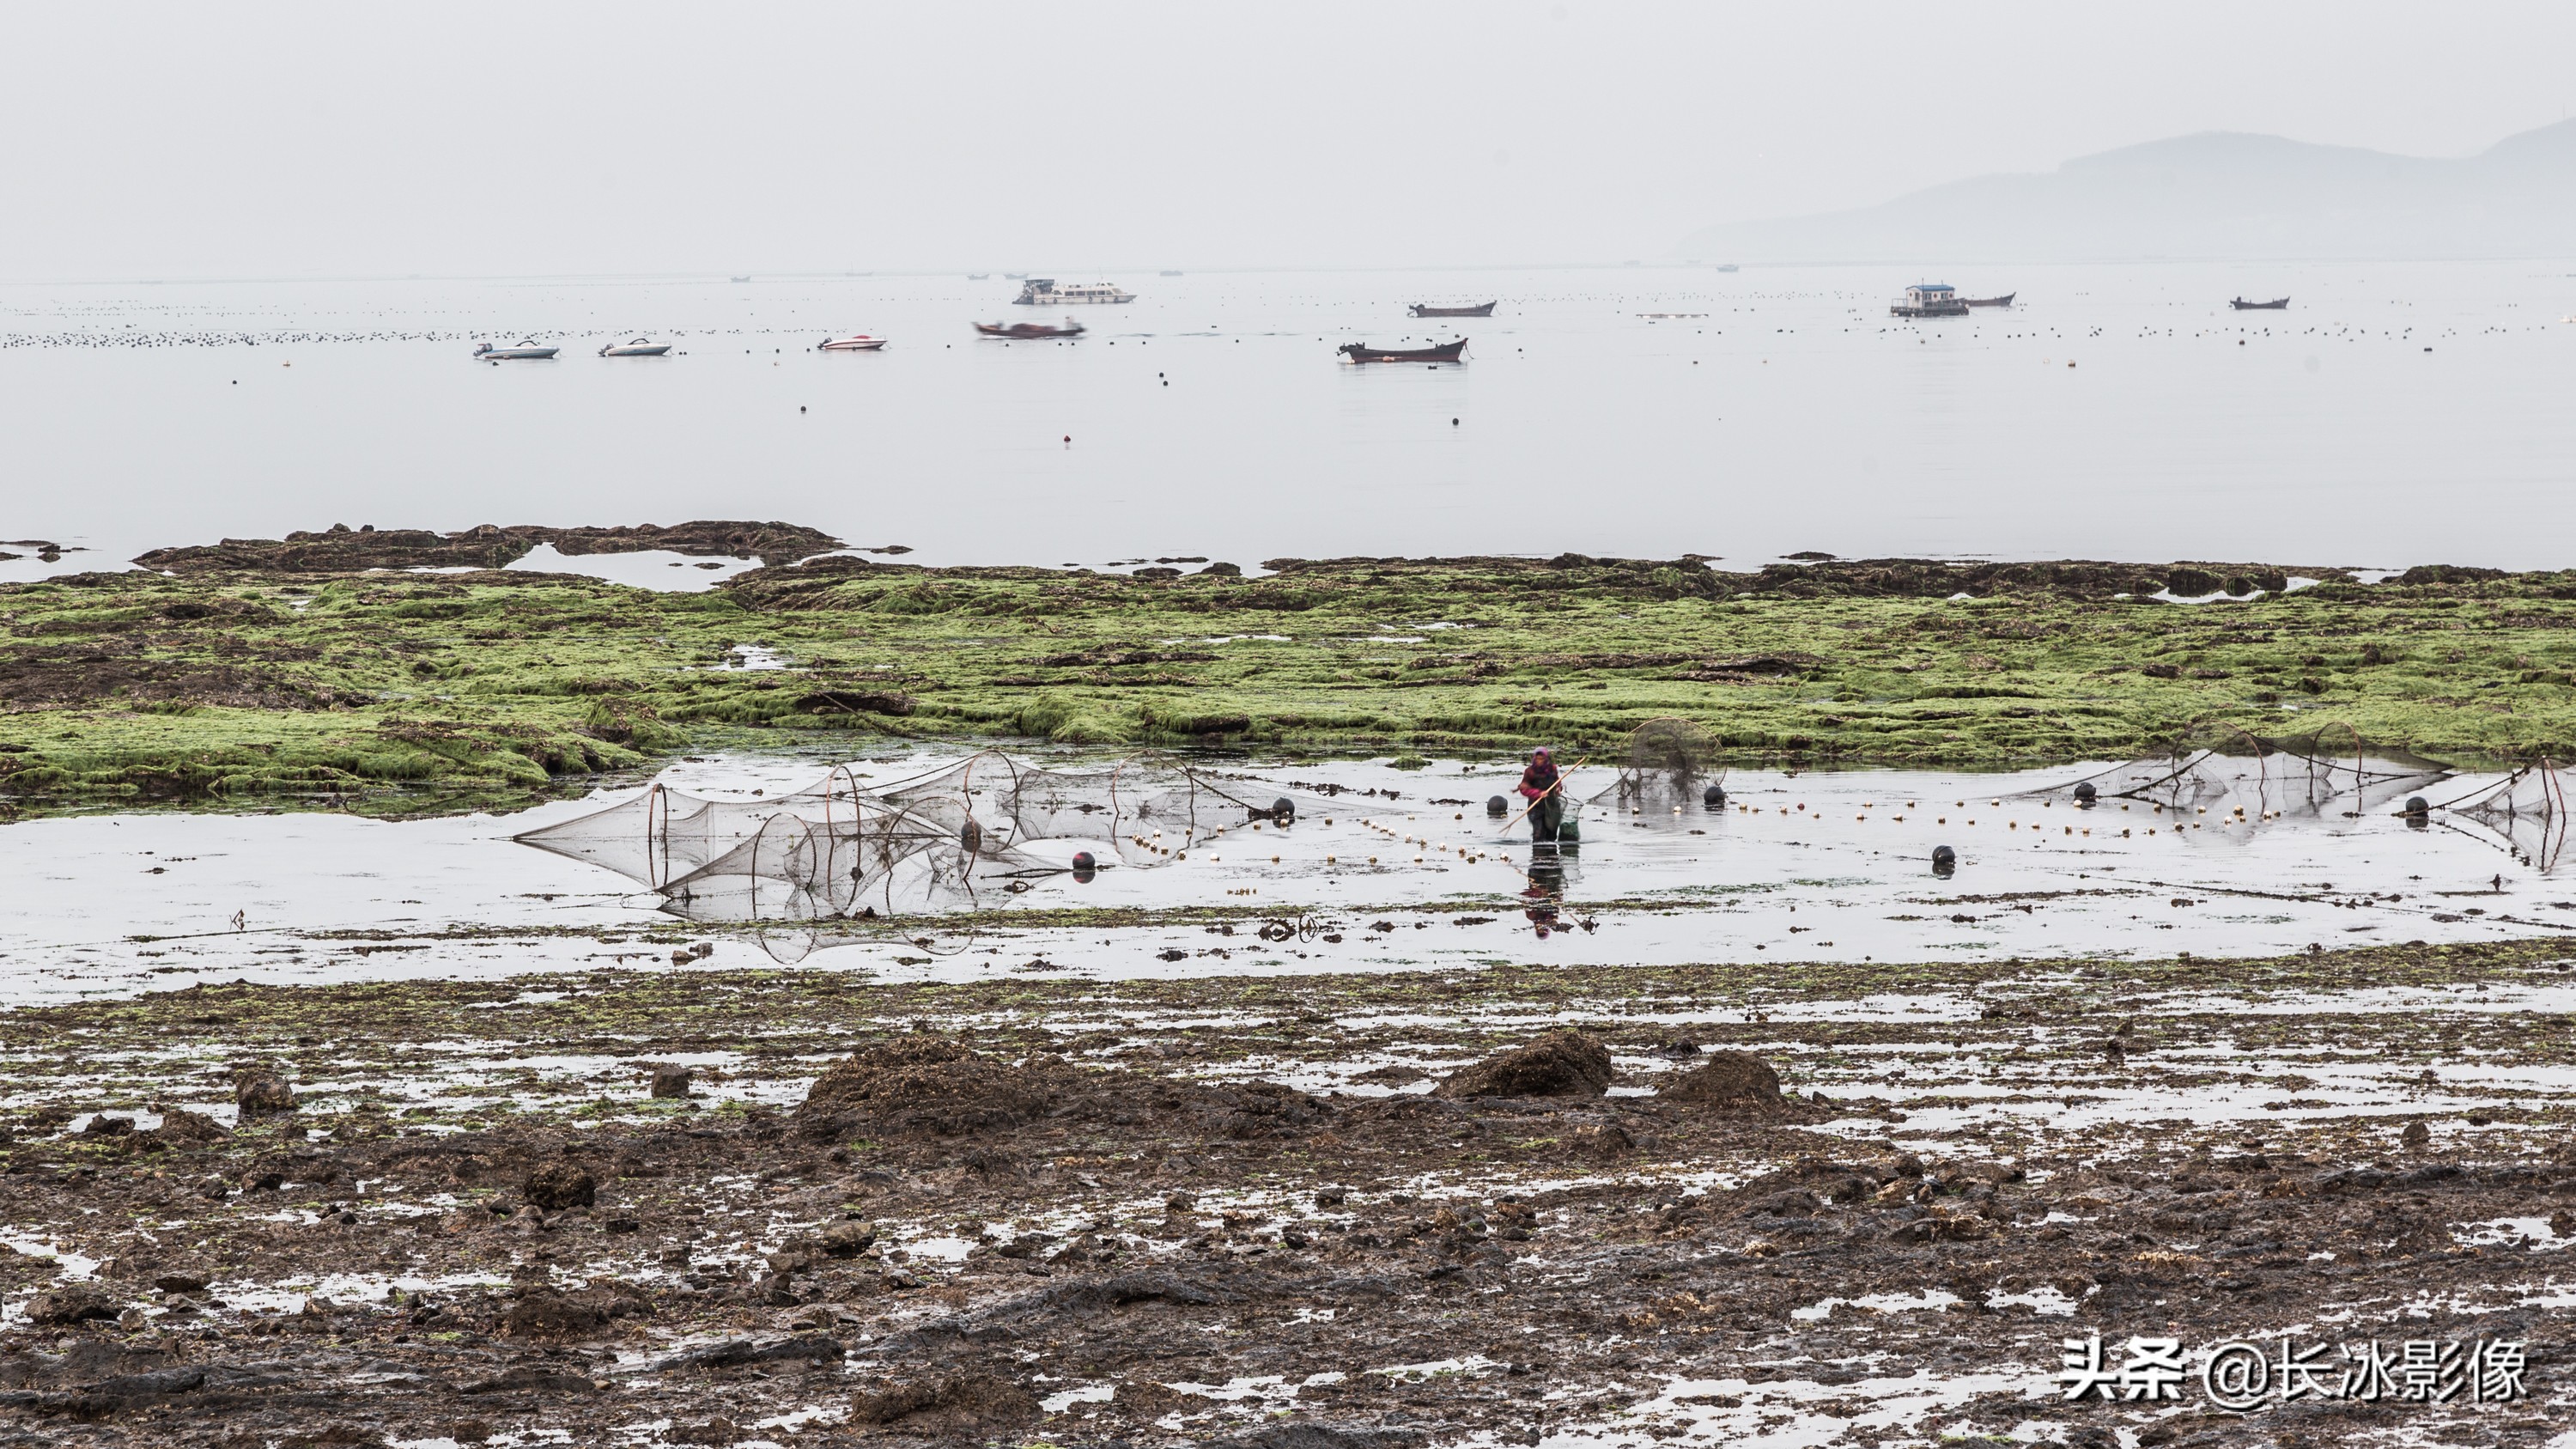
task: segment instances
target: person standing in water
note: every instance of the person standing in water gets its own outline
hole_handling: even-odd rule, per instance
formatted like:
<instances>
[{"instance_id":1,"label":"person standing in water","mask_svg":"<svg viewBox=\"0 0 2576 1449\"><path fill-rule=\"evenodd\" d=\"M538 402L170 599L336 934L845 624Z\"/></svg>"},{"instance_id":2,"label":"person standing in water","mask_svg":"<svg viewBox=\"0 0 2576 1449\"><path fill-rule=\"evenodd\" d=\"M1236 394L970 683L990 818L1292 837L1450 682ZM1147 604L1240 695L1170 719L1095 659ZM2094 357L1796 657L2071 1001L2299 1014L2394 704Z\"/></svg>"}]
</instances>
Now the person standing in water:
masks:
<instances>
[{"instance_id":1,"label":"person standing in water","mask_svg":"<svg viewBox=\"0 0 2576 1449\"><path fill-rule=\"evenodd\" d=\"M1534 751L1518 788L1520 795L1534 803L1527 813L1532 829L1532 842L1552 842L1557 841L1564 811L1563 793L1559 788L1561 777L1547 748L1542 747Z\"/></svg>"}]
</instances>

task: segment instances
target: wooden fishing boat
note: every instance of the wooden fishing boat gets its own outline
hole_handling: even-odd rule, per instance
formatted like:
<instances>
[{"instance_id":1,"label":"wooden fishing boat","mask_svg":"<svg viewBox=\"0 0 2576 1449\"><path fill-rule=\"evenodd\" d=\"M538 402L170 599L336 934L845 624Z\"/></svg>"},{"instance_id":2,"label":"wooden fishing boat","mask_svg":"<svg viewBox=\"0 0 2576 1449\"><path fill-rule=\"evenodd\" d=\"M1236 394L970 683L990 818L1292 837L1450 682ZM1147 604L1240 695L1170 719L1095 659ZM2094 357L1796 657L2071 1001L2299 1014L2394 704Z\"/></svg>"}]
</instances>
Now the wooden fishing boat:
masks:
<instances>
[{"instance_id":1,"label":"wooden fishing boat","mask_svg":"<svg viewBox=\"0 0 2576 1449\"><path fill-rule=\"evenodd\" d=\"M1491 317L1498 303L1493 300L1483 304L1455 306L1440 306L1416 303L1411 305L1409 314L1415 317Z\"/></svg>"},{"instance_id":2,"label":"wooden fishing boat","mask_svg":"<svg viewBox=\"0 0 2576 1449\"><path fill-rule=\"evenodd\" d=\"M1355 363L1393 362L1454 363L1460 361L1468 340L1461 338L1449 344L1415 349L1398 349L1376 348L1360 343L1342 345L1337 351Z\"/></svg>"},{"instance_id":3,"label":"wooden fishing boat","mask_svg":"<svg viewBox=\"0 0 2576 1449\"><path fill-rule=\"evenodd\" d=\"M2248 301L2240 296L2231 300L2229 305L2236 310L2286 310L2290 299L2286 296L2266 302Z\"/></svg>"},{"instance_id":4,"label":"wooden fishing boat","mask_svg":"<svg viewBox=\"0 0 2576 1449\"><path fill-rule=\"evenodd\" d=\"M1964 299L1964 305L1971 308L2010 308L2016 294L2004 294L1997 297L1980 299L1976 298Z\"/></svg>"},{"instance_id":5,"label":"wooden fishing boat","mask_svg":"<svg viewBox=\"0 0 2576 1449\"><path fill-rule=\"evenodd\" d=\"M1957 296L1954 288L1948 285L1927 283L1909 287L1906 298L1891 306L1891 315L1909 318L1923 318L1964 315L1968 312L1968 305Z\"/></svg>"},{"instance_id":6,"label":"wooden fishing boat","mask_svg":"<svg viewBox=\"0 0 2576 1449\"><path fill-rule=\"evenodd\" d=\"M1069 318L1062 326L1025 322L1008 324L994 323L975 323L976 330L982 337L1015 340L1067 339L1082 336L1086 330L1078 321Z\"/></svg>"}]
</instances>

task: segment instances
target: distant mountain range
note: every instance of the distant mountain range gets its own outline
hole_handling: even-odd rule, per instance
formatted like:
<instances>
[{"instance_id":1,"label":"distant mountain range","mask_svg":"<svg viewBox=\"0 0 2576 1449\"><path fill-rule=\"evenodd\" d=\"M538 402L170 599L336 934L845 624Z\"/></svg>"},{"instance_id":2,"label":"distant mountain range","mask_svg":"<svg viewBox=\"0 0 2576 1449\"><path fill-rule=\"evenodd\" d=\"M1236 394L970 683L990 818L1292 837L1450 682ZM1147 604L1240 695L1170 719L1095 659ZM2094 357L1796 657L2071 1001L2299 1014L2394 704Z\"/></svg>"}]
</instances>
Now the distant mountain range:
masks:
<instances>
[{"instance_id":1,"label":"distant mountain range","mask_svg":"<svg viewBox=\"0 0 2576 1449\"><path fill-rule=\"evenodd\" d=\"M2576 119L2506 138L2477 157L2426 159L2242 133L2213 132L2153 142L2070 160L2051 173L1988 175L1940 185L1865 209L1711 227L1687 237L1677 254L1687 259L1728 262L2095 261L2145 259L2199 259L2576 257Z\"/></svg>"}]
</instances>

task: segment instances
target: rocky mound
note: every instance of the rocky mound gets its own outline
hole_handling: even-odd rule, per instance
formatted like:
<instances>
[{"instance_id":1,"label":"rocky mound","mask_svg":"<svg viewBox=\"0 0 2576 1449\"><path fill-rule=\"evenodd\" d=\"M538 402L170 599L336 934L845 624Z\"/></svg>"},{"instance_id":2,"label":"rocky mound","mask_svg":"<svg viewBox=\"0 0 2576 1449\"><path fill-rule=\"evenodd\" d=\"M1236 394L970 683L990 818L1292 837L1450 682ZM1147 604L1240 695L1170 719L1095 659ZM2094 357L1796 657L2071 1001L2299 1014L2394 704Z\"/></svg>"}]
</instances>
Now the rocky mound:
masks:
<instances>
[{"instance_id":1,"label":"rocky mound","mask_svg":"<svg viewBox=\"0 0 2576 1449\"><path fill-rule=\"evenodd\" d=\"M1047 1114L1069 1092L1079 1087L1077 1071L1060 1058L1040 1054L1016 1065L979 1054L952 1039L908 1036L873 1045L832 1066L816 1081L795 1113L800 1124L813 1129L839 1120L864 1119L876 1126L928 1131L942 1135L987 1131L1019 1125Z\"/></svg>"},{"instance_id":2,"label":"rocky mound","mask_svg":"<svg viewBox=\"0 0 2576 1449\"><path fill-rule=\"evenodd\" d=\"M2220 592L2241 595L2257 590L2282 591L2292 570L2264 564L2189 563L2161 566L2085 561L1955 563L1924 559L1819 560L1806 564L1770 564L1742 581L1745 588L1786 597L1892 597L1945 598L1960 591L1980 597L2009 594L2100 600L2122 593L2141 598L2168 589L2179 596L2194 597ZM2327 580L2350 580L2345 570L2301 567L2296 573Z\"/></svg>"},{"instance_id":3,"label":"rocky mound","mask_svg":"<svg viewBox=\"0 0 2576 1449\"><path fill-rule=\"evenodd\" d=\"M697 520L679 524L569 527L483 525L452 533L415 529L351 528L341 523L323 531L291 531L284 540L227 539L217 544L156 549L132 560L145 568L183 575L238 573L269 575L333 575L369 570L432 567L503 568L545 543L568 555L666 550L701 557L756 557L784 562L840 547L839 541L812 528L779 522Z\"/></svg>"},{"instance_id":4,"label":"rocky mound","mask_svg":"<svg viewBox=\"0 0 2576 1449\"><path fill-rule=\"evenodd\" d=\"M1587 1034L1568 1028L1554 1031L1529 1043L1458 1070L1434 1088L1435 1095L1450 1098L1603 1096L1612 1078L1613 1068L1607 1049Z\"/></svg>"},{"instance_id":5,"label":"rocky mound","mask_svg":"<svg viewBox=\"0 0 2576 1449\"><path fill-rule=\"evenodd\" d=\"M1737 1051L1718 1051L1659 1090L1665 1100L1746 1112L1777 1113L1787 1109L1776 1071L1760 1057Z\"/></svg>"},{"instance_id":6,"label":"rocky mound","mask_svg":"<svg viewBox=\"0 0 2576 1449\"><path fill-rule=\"evenodd\" d=\"M1031 1391L996 1374L970 1373L940 1380L899 1385L855 1397L849 1415L852 1423L925 1432L937 1430L967 1435L979 1430L1001 1429L1028 1423L1039 1417L1040 1405Z\"/></svg>"}]
</instances>

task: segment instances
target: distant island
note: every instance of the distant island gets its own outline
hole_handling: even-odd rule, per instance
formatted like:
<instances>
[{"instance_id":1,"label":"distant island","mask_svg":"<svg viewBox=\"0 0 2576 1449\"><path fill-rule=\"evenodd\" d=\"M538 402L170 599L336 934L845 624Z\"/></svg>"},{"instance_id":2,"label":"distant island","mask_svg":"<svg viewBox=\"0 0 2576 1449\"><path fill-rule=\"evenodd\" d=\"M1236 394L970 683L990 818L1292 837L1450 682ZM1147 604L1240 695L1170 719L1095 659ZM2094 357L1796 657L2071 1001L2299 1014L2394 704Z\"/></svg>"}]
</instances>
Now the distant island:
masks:
<instances>
[{"instance_id":1,"label":"distant island","mask_svg":"<svg viewBox=\"0 0 2576 1449\"><path fill-rule=\"evenodd\" d=\"M2073 159L2049 173L1990 175L1946 183L1863 209L1710 227L1686 237L1676 253L1683 259L1732 262L2108 261L2160 259L2408 259L2576 256L2576 119L2509 137L2473 158L2427 159L2243 133L2214 132L2157 141Z\"/></svg>"}]
</instances>

